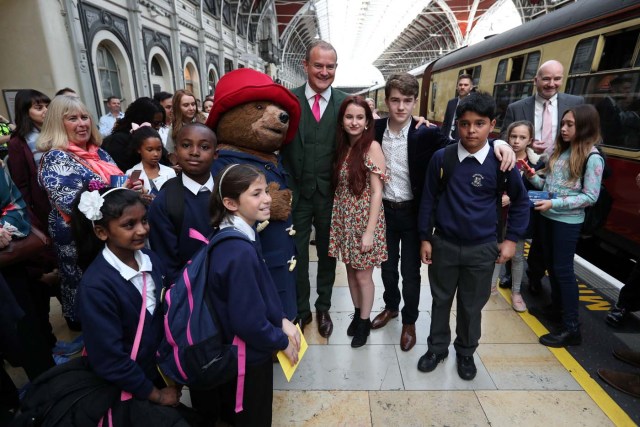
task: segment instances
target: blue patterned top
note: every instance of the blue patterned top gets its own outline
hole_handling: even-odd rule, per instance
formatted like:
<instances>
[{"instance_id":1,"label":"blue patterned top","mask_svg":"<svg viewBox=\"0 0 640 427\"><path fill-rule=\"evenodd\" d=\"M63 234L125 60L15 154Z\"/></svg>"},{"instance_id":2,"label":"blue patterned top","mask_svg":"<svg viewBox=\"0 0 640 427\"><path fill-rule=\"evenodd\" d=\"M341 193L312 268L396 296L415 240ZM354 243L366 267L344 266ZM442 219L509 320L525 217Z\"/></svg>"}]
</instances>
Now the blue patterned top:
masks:
<instances>
[{"instance_id":1,"label":"blue patterned top","mask_svg":"<svg viewBox=\"0 0 640 427\"><path fill-rule=\"evenodd\" d=\"M556 198L552 200L552 208L540 214L550 219L570 224L579 224L584 222L584 209L594 204L599 196L602 177L604 169L604 159L600 155L589 156L584 179L571 180L569 163L571 151L570 148L561 154L555 163L553 170L547 172L546 179L537 175L529 180L536 188L555 193ZM597 152L595 146L591 152Z\"/></svg>"}]
</instances>

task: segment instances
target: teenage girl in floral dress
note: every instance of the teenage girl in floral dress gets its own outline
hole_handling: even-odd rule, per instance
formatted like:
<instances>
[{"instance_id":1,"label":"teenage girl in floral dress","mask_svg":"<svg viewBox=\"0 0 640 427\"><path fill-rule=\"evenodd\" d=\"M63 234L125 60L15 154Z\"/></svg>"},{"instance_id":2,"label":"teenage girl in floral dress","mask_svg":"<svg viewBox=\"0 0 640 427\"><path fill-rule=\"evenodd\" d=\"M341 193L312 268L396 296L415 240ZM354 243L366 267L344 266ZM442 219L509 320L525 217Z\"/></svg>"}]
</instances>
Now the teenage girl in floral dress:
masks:
<instances>
[{"instance_id":1,"label":"teenage girl in floral dress","mask_svg":"<svg viewBox=\"0 0 640 427\"><path fill-rule=\"evenodd\" d=\"M383 184L388 180L385 170L384 156L380 144L374 140L374 133L372 112L365 100L358 96L350 96L345 99L340 108L338 116L337 148L334 169L334 183L336 187L330 231L329 255L340 259L346 264L348 283L355 310L354 317L347 331L348 336L353 336L351 346L355 348L365 345L371 327L370 316L374 298L373 267L378 266L387 259L387 250L385 234L385 222L382 201Z\"/></svg>"}]
</instances>

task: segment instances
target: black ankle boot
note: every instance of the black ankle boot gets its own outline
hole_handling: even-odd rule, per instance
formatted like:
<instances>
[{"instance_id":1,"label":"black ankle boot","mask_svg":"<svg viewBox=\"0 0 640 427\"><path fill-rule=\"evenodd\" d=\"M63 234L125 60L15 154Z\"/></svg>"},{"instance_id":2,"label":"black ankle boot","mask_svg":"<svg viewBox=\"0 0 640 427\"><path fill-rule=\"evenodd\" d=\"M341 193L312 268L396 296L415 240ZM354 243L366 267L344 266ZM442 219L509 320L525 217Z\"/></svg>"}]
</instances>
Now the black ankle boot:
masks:
<instances>
[{"instance_id":1,"label":"black ankle boot","mask_svg":"<svg viewBox=\"0 0 640 427\"><path fill-rule=\"evenodd\" d=\"M359 308L355 308L352 320L349 325L347 329L347 335L351 337L353 337L355 333L357 327L358 321L360 318L360 310Z\"/></svg>"},{"instance_id":2,"label":"black ankle boot","mask_svg":"<svg viewBox=\"0 0 640 427\"><path fill-rule=\"evenodd\" d=\"M610 326L617 328L622 327L628 314L628 310L622 307L620 307L616 304L613 308L611 308L607 314L606 319L606 323Z\"/></svg>"},{"instance_id":3,"label":"black ankle boot","mask_svg":"<svg viewBox=\"0 0 640 427\"><path fill-rule=\"evenodd\" d=\"M356 348L360 347L366 344L370 331L371 327L371 321L368 319L360 319L358 316L358 320L355 332L354 331L354 336L352 340L351 347Z\"/></svg>"}]
</instances>

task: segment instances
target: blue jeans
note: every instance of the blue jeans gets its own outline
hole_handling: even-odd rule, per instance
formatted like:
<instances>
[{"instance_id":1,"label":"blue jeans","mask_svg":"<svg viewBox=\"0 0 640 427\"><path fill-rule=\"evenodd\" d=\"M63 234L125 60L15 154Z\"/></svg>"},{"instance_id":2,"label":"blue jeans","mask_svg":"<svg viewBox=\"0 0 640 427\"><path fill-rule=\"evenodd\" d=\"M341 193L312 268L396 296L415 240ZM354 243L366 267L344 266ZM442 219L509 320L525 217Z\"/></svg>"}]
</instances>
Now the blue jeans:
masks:
<instances>
[{"instance_id":1,"label":"blue jeans","mask_svg":"<svg viewBox=\"0 0 640 427\"><path fill-rule=\"evenodd\" d=\"M579 327L578 311L579 291L574 270L574 255L582 224L569 224L549 219L541 215L541 232L543 241L545 260L550 279L552 294L552 302L554 309L562 309L562 321L564 328L570 331L576 331Z\"/></svg>"}]
</instances>

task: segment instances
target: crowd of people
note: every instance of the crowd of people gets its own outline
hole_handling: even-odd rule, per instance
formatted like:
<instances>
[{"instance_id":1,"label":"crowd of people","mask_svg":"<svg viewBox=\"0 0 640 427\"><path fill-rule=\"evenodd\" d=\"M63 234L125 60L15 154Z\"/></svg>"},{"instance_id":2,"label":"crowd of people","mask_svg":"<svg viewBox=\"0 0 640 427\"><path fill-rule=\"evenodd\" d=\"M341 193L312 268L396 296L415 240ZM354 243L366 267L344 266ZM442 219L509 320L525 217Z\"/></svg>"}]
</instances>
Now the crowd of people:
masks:
<instances>
[{"instance_id":1,"label":"crowd of people","mask_svg":"<svg viewBox=\"0 0 640 427\"><path fill-rule=\"evenodd\" d=\"M22 261L0 269L0 294L16 299L17 305L2 311L2 356L24 367L31 381L53 366L56 340L48 320L50 296L57 295L69 328L83 333L88 366L98 376L147 404L163 407L164 421L180 419L191 425L214 425L218 417L236 425L271 425L272 354L281 349L292 364L297 361L301 338L295 324L304 329L312 320L308 246L313 226L318 257L316 321L320 336L332 335L331 298L337 259L345 263L354 314L347 331L353 348L365 346L372 329L380 329L401 313L400 349L410 351L416 343L421 263L428 264L432 306L427 352L417 360L418 371L431 372L447 357L452 337L449 322L453 299L457 293L456 336L454 340L458 375L468 381L477 375L473 357L481 335L481 311L491 295L495 266L512 260L500 285L512 287L512 307L519 312L528 310L522 294L525 239L534 238L527 263L530 291L538 293L545 268L549 273L552 307L529 307L531 314L558 322L558 329L539 338L545 346L561 347L581 344L577 286L572 263L586 208L597 201L605 163L596 146L601 141L598 112L581 98L559 93L565 69L557 60L543 63L534 79L537 93L507 108L503 140L489 141L497 114L493 97L473 87L472 77L463 73L457 80L457 97L449 101L442 129L411 116L419 94L418 80L406 72L390 76L385 87L386 118L379 118L372 101L333 89L338 55L331 44L317 39L308 47L303 63L308 82L287 94L300 104L300 125L279 152L275 164L291 190L296 262L288 271L295 277L295 295L279 292L281 277L262 256L270 248L256 224L269 219L271 200L267 185L275 178L257 165L218 162L217 133L205 124L208 114L220 115L214 98L205 98L201 112L195 95L184 89L135 100L121 113L119 98L107 99L108 114L96 121L77 95L68 89L51 98L35 90L21 90L16 97L16 126L9 143L9 158L0 175L0 249L28 235L32 226L49 233L54 249L38 255L38 263ZM164 332L161 289L175 281L203 244L192 235L210 236L232 228L242 238L225 240L213 249L207 266L209 294L228 345L236 335L247 343L242 412L233 410L238 387L235 380L207 391L191 390L193 412L180 405L181 386L165 382L154 362ZM385 309L371 320L375 289L372 276L374 266L382 269ZM615 327L639 304L622 297L607 319ZM7 419L18 405L16 388L2 369L1 382L13 386L0 403ZM537 189L554 195L530 203L527 191ZM14 334L3 326L17 324Z\"/></svg>"}]
</instances>

